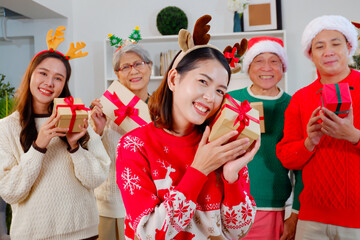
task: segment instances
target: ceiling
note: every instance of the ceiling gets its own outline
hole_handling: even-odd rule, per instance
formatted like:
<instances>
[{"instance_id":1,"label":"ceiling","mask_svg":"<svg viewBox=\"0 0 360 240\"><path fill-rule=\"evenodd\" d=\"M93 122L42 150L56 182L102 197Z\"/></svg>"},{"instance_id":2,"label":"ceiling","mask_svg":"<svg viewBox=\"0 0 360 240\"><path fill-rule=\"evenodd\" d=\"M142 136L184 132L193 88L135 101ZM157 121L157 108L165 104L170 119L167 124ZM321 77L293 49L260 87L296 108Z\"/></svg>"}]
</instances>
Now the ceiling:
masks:
<instances>
[{"instance_id":1,"label":"ceiling","mask_svg":"<svg viewBox=\"0 0 360 240\"><path fill-rule=\"evenodd\" d=\"M66 17L40 4L32 0L0 0L0 7L3 7L11 10L12 11L31 19L40 19L59 18L66 18Z\"/></svg>"}]
</instances>

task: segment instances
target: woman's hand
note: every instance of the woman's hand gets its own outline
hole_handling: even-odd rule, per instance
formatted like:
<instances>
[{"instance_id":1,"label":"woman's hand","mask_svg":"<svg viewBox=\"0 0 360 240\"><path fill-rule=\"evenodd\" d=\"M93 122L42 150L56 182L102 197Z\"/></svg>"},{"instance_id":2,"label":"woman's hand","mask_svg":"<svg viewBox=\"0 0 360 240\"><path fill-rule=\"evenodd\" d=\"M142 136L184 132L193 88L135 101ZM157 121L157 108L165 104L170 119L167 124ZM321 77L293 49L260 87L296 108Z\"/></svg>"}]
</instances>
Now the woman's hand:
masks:
<instances>
[{"instance_id":1,"label":"woman's hand","mask_svg":"<svg viewBox=\"0 0 360 240\"><path fill-rule=\"evenodd\" d=\"M223 167L223 174L225 181L226 179L228 183L233 183L238 180L238 175L241 169L247 165L250 161L252 161L260 146L261 139L259 137L254 144L254 146L251 150L246 152L247 153L231 161L228 161Z\"/></svg>"},{"instance_id":2,"label":"woman's hand","mask_svg":"<svg viewBox=\"0 0 360 240\"><path fill-rule=\"evenodd\" d=\"M70 129L66 128L61 128L55 127L55 124L59 121L60 117L60 115L56 115L55 111L46 121L40 128L37 138L35 141L36 146L40 148L44 149L47 147L50 142L52 138L65 136L67 131Z\"/></svg>"},{"instance_id":3,"label":"woman's hand","mask_svg":"<svg viewBox=\"0 0 360 240\"><path fill-rule=\"evenodd\" d=\"M319 116L318 114L321 108L322 107L319 107L315 109L312 114L307 125L307 133L308 137L305 140L304 144L307 150L311 152L312 151L314 150L315 146L319 144L322 137L323 137L324 133L321 131L322 125L318 122L321 118L320 114Z\"/></svg>"},{"instance_id":4,"label":"woman's hand","mask_svg":"<svg viewBox=\"0 0 360 240\"><path fill-rule=\"evenodd\" d=\"M322 112L320 114L322 121L321 128L321 132L324 134L337 139L343 139L348 141L356 145L359 141L360 135L360 131L354 127L353 120L353 110L351 106L349 113L346 117L342 118L338 116L333 112L325 108L322 108Z\"/></svg>"},{"instance_id":5,"label":"woman's hand","mask_svg":"<svg viewBox=\"0 0 360 240\"><path fill-rule=\"evenodd\" d=\"M203 134L202 138L200 142L191 167L195 168L204 174L207 175L218 168L223 165L227 162L235 159L239 156L245 153L245 149L249 146L249 139L246 138L240 139L227 143L230 139L238 134L237 130L228 133L212 142L207 143L210 132L210 128L207 126Z\"/></svg>"},{"instance_id":6,"label":"woman's hand","mask_svg":"<svg viewBox=\"0 0 360 240\"><path fill-rule=\"evenodd\" d=\"M106 123L106 116L103 112L102 110L103 106L101 104L99 99L94 99L91 103L92 107L93 105L94 107L91 112L91 117L94 123L93 128L96 133L101 136L105 127Z\"/></svg>"},{"instance_id":7,"label":"woman's hand","mask_svg":"<svg viewBox=\"0 0 360 240\"><path fill-rule=\"evenodd\" d=\"M79 132L73 133L69 133L69 131L66 135L67 140L70 146L70 150L72 150L78 147L78 140L86 134L88 126L88 120L86 119L83 120L84 124L83 125L79 124L79 127L81 131Z\"/></svg>"}]
</instances>

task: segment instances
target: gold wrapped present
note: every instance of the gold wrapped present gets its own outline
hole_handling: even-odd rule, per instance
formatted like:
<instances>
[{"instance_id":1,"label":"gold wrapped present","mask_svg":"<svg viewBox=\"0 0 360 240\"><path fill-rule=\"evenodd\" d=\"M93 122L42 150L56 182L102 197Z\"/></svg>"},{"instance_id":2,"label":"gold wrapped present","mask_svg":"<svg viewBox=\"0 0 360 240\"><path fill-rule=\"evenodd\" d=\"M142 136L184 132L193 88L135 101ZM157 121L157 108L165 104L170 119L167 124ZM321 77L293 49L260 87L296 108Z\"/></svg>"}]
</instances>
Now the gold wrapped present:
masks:
<instances>
[{"instance_id":1,"label":"gold wrapped present","mask_svg":"<svg viewBox=\"0 0 360 240\"><path fill-rule=\"evenodd\" d=\"M222 105L211 126L211 130L209 140L211 142L233 130L239 130L239 135L235 139L243 138L246 137L250 139L250 146L260 135L259 112L255 109L251 108L249 102L245 101L241 103L230 96L231 95L226 94L223 101Z\"/></svg>"},{"instance_id":2,"label":"gold wrapped present","mask_svg":"<svg viewBox=\"0 0 360 240\"><path fill-rule=\"evenodd\" d=\"M58 122L56 123L56 127L65 128L69 128L69 132L80 132L81 130L78 125L84 126L84 119L88 118L88 114L87 111L91 110L87 108L86 108L80 98L74 98L70 96L71 97L63 98L55 98L54 101L53 111L57 111L57 114L60 114L60 118Z\"/></svg>"},{"instance_id":3,"label":"gold wrapped present","mask_svg":"<svg viewBox=\"0 0 360 240\"><path fill-rule=\"evenodd\" d=\"M151 120L147 104L139 98L127 88L120 83L119 81L115 80L109 87L100 99L103 109L104 114L115 122L119 126L124 130L128 132L140 126L146 125L151 122Z\"/></svg>"},{"instance_id":4,"label":"gold wrapped present","mask_svg":"<svg viewBox=\"0 0 360 240\"><path fill-rule=\"evenodd\" d=\"M259 111L260 128L261 132L261 133L265 133L265 124L264 115L263 102L254 102L250 103L250 106L255 109Z\"/></svg>"}]
</instances>

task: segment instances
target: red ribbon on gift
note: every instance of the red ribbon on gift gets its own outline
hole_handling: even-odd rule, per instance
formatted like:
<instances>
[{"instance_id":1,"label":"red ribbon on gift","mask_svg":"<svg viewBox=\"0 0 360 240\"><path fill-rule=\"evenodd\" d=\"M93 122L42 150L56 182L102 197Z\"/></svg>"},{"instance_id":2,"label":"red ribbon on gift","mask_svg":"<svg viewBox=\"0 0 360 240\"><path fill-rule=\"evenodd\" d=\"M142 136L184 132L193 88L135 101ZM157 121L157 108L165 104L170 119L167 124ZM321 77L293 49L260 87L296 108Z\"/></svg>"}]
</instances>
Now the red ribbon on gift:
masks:
<instances>
[{"instance_id":1,"label":"red ribbon on gift","mask_svg":"<svg viewBox=\"0 0 360 240\"><path fill-rule=\"evenodd\" d=\"M231 67L235 67L235 63L238 63L239 62L239 58L236 58L235 55L237 48L235 47L233 48L231 54L230 52L226 52L224 55L226 58L231 59L230 65Z\"/></svg>"},{"instance_id":2,"label":"red ribbon on gift","mask_svg":"<svg viewBox=\"0 0 360 240\"><path fill-rule=\"evenodd\" d=\"M70 122L69 129L68 133L72 133L73 128L76 118L76 110L81 110L90 111L91 109L85 107L84 104L74 104L74 98L71 96L64 98L64 102L68 105L57 105L56 110L60 107L68 107L71 109L72 115Z\"/></svg>"},{"instance_id":3,"label":"red ribbon on gift","mask_svg":"<svg viewBox=\"0 0 360 240\"><path fill-rule=\"evenodd\" d=\"M235 121L233 126L235 126L239 121L240 123L239 127L235 130L237 130L239 134L231 139L236 139L246 126L249 126L249 121L251 120L259 124L261 124L259 120L247 114L252 108L247 100L243 101L240 106L229 94L225 94L225 98L229 100L234 106L232 106L228 104L224 104L220 110L221 112L224 108L228 108L238 113L238 115ZM220 116L220 114L219 114L214 121L215 123L217 120Z\"/></svg>"},{"instance_id":4,"label":"red ribbon on gift","mask_svg":"<svg viewBox=\"0 0 360 240\"><path fill-rule=\"evenodd\" d=\"M141 126L145 125L148 123L147 122L140 118L138 114L139 114L139 110L133 107L139 102L140 98L135 95L132 99L127 105L123 104L115 92L112 94L108 91L106 91L103 95L110 101L119 109L114 109L114 113L117 118L114 122L118 125L120 125L125 118L128 117L135 121L135 122Z\"/></svg>"}]
</instances>

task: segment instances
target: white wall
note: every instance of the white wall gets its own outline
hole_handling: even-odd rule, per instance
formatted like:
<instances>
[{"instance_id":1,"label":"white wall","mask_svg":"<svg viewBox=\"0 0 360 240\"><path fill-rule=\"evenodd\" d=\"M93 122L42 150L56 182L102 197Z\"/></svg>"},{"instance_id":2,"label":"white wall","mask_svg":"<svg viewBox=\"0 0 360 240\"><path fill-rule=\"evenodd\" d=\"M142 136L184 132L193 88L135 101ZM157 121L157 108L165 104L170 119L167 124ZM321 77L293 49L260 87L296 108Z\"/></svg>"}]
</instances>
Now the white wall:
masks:
<instances>
[{"instance_id":1,"label":"white wall","mask_svg":"<svg viewBox=\"0 0 360 240\"><path fill-rule=\"evenodd\" d=\"M101 1L95 0L88 0L64 1L61 7L55 4L56 0L36 0L40 3L68 17L68 19L34 20L8 20L8 36L34 36L34 51L38 52L46 48L45 38L47 30L62 25L67 26L66 37L66 43L59 47L60 51L66 51L70 41L83 41L87 43L86 50L90 53L87 57L71 61L73 72L70 85L73 95L82 98L87 105L92 99L101 95L104 90L104 42L108 33L114 33L122 37L128 37L135 26L139 25L142 36L149 36L160 35L156 27L156 15L163 8L167 6L178 6L187 14L189 21L189 30L191 30L197 18L204 14L212 14L211 28L210 33L226 33L232 31L232 23L233 13L227 10L227 0L212 0L202 1L184 0L180 1L172 0L159 0L155 1L143 0L105 0ZM282 0L282 13L283 25L287 35L287 49L289 57L288 82L289 93L292 94L297 90L311 82L314 70L310 61L304 57L301 51L300 41L302 32L307 23L312 19L323 14L339 14L354 20L360 20L359 10L360 6L360 0L349 0L341 2L336 0ZM8 62L0 64L0 71L7 68L5 64L15 64ZM4 52L0 48L0 54L11 54L10 50ZM18 70L24 72L25 68ZM29 59L24 60L28 63Z\"/></svg>"},{"instance_id":2,"label":"white wall","mask_svg":"<svg viewBox=\"0 0 360 240\"><path fill-rule=\"evenodd\" d=\"M312 63L303 54L301 48L301 39L302 33L306 25L313 19L322 15L342 15L351 20L360 20L360 0L348 0L344 1L332 0L282 0L283 12L282 10L283 23L283 27L286 31L287 37L287 51L289 60L288 77L289 93L292 94L296 91L312 82L313 77L315 70Z\"/></svg>"}]
</instances>

